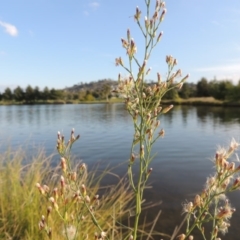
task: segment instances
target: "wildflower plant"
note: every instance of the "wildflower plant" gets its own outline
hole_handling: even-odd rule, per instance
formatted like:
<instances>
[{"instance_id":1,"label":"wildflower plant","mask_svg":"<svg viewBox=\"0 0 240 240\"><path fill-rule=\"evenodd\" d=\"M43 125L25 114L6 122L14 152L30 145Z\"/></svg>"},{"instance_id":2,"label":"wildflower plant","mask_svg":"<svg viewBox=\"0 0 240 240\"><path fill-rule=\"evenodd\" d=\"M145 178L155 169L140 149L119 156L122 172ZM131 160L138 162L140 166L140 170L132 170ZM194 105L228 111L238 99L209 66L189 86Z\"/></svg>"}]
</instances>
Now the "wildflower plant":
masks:
<instances>
[{"instance_id":1,"label":"wildflower plant","mask_svg":"<svg viewBox=\"0 0 240 240\"><path fill-rule=\"evenodd\" d=\"M91 220L101 233L103 231L96 220L94 212L99 203L99 195L93 195L88 192L86 187L84 183L86 179L87 175L87 169L84 163L77 167L77 169L73 167L70 159L71 155L71 148L74 143L80 136L74 136L74 131L72 129L70 139L65 145L65 140L63 136L58 131L57 144L57 150L61 157L60 163L61 167L62 174L60 177L58 186L51 189L46 185L41 186L38 182L36 186L39 190L39 192L47 198L49 202L49 206L47 208L47 212L46 216L43 215L39 223L39 230L44 229L51 240L52 236L52 230L48 220L51 215L53 210L57 214L59 218L63 223L63 230L62 232L68 240L72 240L78 237L77 235L81 227L81 221L85 221L85 214L89 214L91 216ZM84 236L85 238L88 236Z\"/></svg>"},{"instance_id":2,"label":"wildflower plant","mask_svg":"<svg viewBox=\"0 0 240 240\"><path fill-rule=\"evenodd\" d=\"M220 234L224 235L228 230L230 226L230 220L235 210L231 205L226 195L228 193L240 189L240 179L239 175L240 169L240 165L236 166L234 161L230 161L232 156L239 146L240 144L233 139L230 144L228 149L222 147L217 150L214 161L215 168L215 172L213 176L208 177L206 183L202 192L196 195L193 202L189 202L183 205L183 213L186 214L186 233L179 235L179 239L190 239L190 235L195 228L199 229L202 236L204 240L208 239L213 240L220 240L219 236ZM210 224L212 225L210 235L211 236L207 237L209 234L205 232L205 227Z\"/></svg>"},{"instance_id":3,"label":"wildflower plant","mask_svg":"<svg viewBox=\"0 0 240 240\"><path fill-rule=\"evenodd\" d=\"M134 18L142 34L145 43L143 59L137 59L137 46L128 28L126 38L121 38L122 46L126 51L127 57L127 63L126 65L121 57L115 59L116 66L120 66L127 71L128 77L122 77L119 73L118 80L118 86L115 91L125 99L126 108L133 120L134 132L128 167L128 174L130 183L135 196L135 204L136 204L134 225L130 237L132 239L137 240L139 220L142 208L143 194L147 181L153 169L150 166L153 159L152 148L159 138L164 136L164 130L160 128L160 123L159 116L166 113L173 108L173 104L162 108L161 101L165 93L174 88L181 89L184 82L188 77L188 75L176 81L182 75L180 69L174 72L174 68L177 64L177 60L170 55L166 56L166 61L168 69L166 79L163 81L160 73L157 73L157 79L156 83L151 85L146 83L146 77L152 69L148 64L152 51L162 39L163 32L159 31L159 27L163 20L166 14L165 1L157 0L152 8L152 2L149 0L145 0L146 10L146 17L142 19L142 12L137 6ZM139 165L136 182L133 176L133 167L134 163ZM135 75L133 71L134 67L138 69ZM153 12L150 11L153 7Z\"/></svg>"},{"instance_id":4,"label":"wildflower plant","mask_svg":"<svg viewBox=\"0 0 240 240\"><path fill-rule=\"evenodd\" d=\"M73 164L71 157L71 149L74 143L78 140L80 136L74 136L74 131L72 129L70 139L66 144L64 136L58 133L57 140L57 149L60 156L60 169L53 173L52 181L49 185L37 183L36 186L40 193L44 198L42 209L46 213L40 218L39 225L39 229L45 231L49 239L59 239L59 232L63 239L71 240L80 239L86 239L94 237L97 239L109 239L107 232L113 236L112 240L117 233L117 228L113 222L116 221L124 215L126 215L126 210L123 209L131 202L132 195L126 194L126 184L121 182L116 185L115 193L111 187L101 199L97 193L99 183L98 176L93 176L94 180L92 187L89 183L89 176L87 171L87 167L85 163ZM118 213L111 212L112 209ZM53 233L53 229L58 232Z\"/></svg>"}]
</instances>

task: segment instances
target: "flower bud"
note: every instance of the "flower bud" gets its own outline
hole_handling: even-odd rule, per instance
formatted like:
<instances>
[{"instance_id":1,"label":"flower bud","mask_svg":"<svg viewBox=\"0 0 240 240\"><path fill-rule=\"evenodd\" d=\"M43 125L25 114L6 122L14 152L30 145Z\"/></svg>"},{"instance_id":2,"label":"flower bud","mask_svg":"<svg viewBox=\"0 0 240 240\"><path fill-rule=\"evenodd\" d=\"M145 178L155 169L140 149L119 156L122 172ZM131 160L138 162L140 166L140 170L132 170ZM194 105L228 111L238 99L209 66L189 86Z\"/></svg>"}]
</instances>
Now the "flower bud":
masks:
<instances>
[{"instance_id":1,"label":"flower bud","mask_svg":"<svg viewBox=\"0 0 240 240\"><path fill-rule=\"evenodd\" d=\"M160 120L157 120L155 124L156 129L160 124Z\"/></svg>"},{"instance_id":2,"label":"flower bud","mask_svg":"<svg viewBox=\"0 0 240 240\"><path fill-rule=\"evenodd\" d=\"M201 197L197 194L194 199L194 207L197 207L201 206L202 201Z\"/></svg>"},{"instance_id":3,"label":"flower bud","mask_svg":"<svg viewBox=\"0 0 240 240\"><path fill-rule=\"evenodd\" d=\"M158 84L162 83L161 82L161 77L160 73L157 73Z\"/></svg>"},{"instance_id":4,"label":"flower bud","mask_svg":"<svg viewBox=\"0 0 240 240\"><path fill-rule=\"evenodd\" d=\"M45 195L46 192L45 191L43 187L38 183L36 183L36 186L41 194L44 195Z\"/></svg>"},{"instance_id":5,"label":"flower bud","mask_svg":"<svg viewBox=\"0 0 240 240\"><path fill-rule=\"evenodd\" d=\"M152 68L151 67L147 70L146 75L148 75L149 74Z\"/></svg>"},{"instance_id":6,"label":"flower bud","mask_svg":"<svg viewBox=\"0 0 240 240\"><path fill-rule=\"evenodd\" d=\"M77 173L76 172L72 172L74 173L71 173L71 180L74 182L76 182L77 177Z\"/></svg>"},{"instance_id":7,"label":"flower bud","mask_svg":"<svg viewBox=\"0 0 240 240\"><path fill-rule=\"evenodd\" d=\"M124 48L128 48L128 44L126 40L122 38L121 39L122 45Z\"/></svg>"},{"instance_id":8,"label":"flower bud","mask_svg":"<svg viewBox=\"0 0 240 240\"><path fill-rule=\"evenodd\" d=\"M49 216L52 211L52 207L50 205L47 209L47 218Z\"/></svg>"},{"instance_id":9,"label":"flower bud","mask_svg":"<svg viewBox=\"0 0 240 240\"><path fill-rule=\"evenodd\" d=\"M50 197L49 200L52 204L54 208L54 209L58 211L58 207L59 209L58 205L53 197Z\"/></svg>"},{"instance_id":10,"label":"flower bud","mask_svg":"<svg viewBox=\"0 0 240 240\"><path fill-rule=\"evenodd\" d=\"M186 234L181 234L176 238L179 240L184 240L186 236L184 235Z\"/></svg>"},{"instance_id":11,"label":"flower bud","mask_svg":"<svg viewBox=\"0 0 240 240\"><path fill-rule=\"evenodd\" d=\"M137 5L136 10L136 15L135 13L134 18L136 21L140 21L139 20L141 16L141 12L138 7Z\"/></svg>"},{"instance_id":12,"label":"flower bud","mask_svg":"<svg viewBox=\"0 0 240 240\"><path fill-rule=\"evenodd\" d=\"M164 137L165 133L165 132L162 128L160 132L159 131L159 136L162 137Z\"/></svg>"},{"instance_id":13,"label":"flower bud","mask_svg":"<svg viewBox=\"0 0 240 240\"><path fill-rule=\"evenodd\" d=\"M58 195L58 189L56 188L53 189L53 194L56 200L57 200L59 196Z\"/></svg>"},{"instance_id":14,"label":"flower bud","mask_svg":"<svg viewBox=\"0 0 240 240\"><path fill-rule=\"evenodd\" d=\"M164 17L167 11L166 9L163 9L162 13L160 17L160 21L163 21L164 19Z\"/></svg>"},{"instance_id":15,"label":"flower bud","mask_svg":"<svg viewBox=\"0 0 240 240\"><path fill-rule=\"evenodd\" d=\"M49 193L49 187L47 185L43 185L43 188L46 193Z\"/></svg>"},{"instance_id":16,"label":"flower bud","mask_svg":"<svg viewBox=\"0 0 240 240\"><path fill-rule=\"evenodd\" d=\"M149 176L153 170L153 168L150 168L147 173L147 177L149 177Z\"/></svg>"},{"instance_id":17,"label":"flower bud","mask_svg":"<svg viewBox=\"0 0 240 240\"><path fill-rule=\"evenodd\" d=\"M135 156L132 152L131 156L130 161L132 164L134 162L136 157Z\"/></svg>"},{"instance_id":18,"label":"flower bud","mask_svg":"<svg viewBox=\"0 0 240 240\"><path fill-rule=\"evenodd\" d=\"M86 193L86 188L84 184L83 183L81 187L82 191L82 193L85 197Z\"/></svg>"},{"instance_id":19,"label":"flower bud","mask_svg":"<svg viewBox=\"0 0 240 240\"><path fill-rule=\"evenodd\" d=\"M158 36L157 41L158 43L160 41L163 34L163 32L161 31Z\"/></svg>"},{"instance_id":20,"label":"flower bud","mask_svg":"<svg viewBox=\"0 0 240 240\"><path fill-rule=\"evenodd\" d=\"M115 60L115 65L118 66L120 65L123 66L123 62L121 57L117 58Z\"/></svg>"},{"instance_id":21,"label":"flower bud","mask_svg":"<svg viewBox=\"0 0 240 240\"><path fill-rule=\"evenodd\" d=\"M145 26L147 30L149 26L149 21L145 15Z\"/></svg>"},{"instance_id":22,"label":"flower bud","mask_svg":"<svg viewBox=\"0 0 240 240\"><path fill-rule=\"evenodd\" d=\"M64 173L65 172L66 172L67 167L66 160L63 156L61 159L61 167Z\"/></svg>"},{"instance_id":23,"label":"flower bud","mask_svg":"<svg viewBox=\"0 0 240 240\"><path fill-rule=\"evenodd\" d=\"M163 109L162 112L164 114L171 110L173 107L173 105L169 105L169 106Z\"/></svg>"},{"instance_id":24,"label":"flower bud","mask_svg":"<svg viewBox=\"0 0 240 240\"><path fill-rule=\"evenodd\" d=\"M129 28L128 30L127 28L127 38L129 43L131 38L130 32Z\"/></svg>"}]
</instances>

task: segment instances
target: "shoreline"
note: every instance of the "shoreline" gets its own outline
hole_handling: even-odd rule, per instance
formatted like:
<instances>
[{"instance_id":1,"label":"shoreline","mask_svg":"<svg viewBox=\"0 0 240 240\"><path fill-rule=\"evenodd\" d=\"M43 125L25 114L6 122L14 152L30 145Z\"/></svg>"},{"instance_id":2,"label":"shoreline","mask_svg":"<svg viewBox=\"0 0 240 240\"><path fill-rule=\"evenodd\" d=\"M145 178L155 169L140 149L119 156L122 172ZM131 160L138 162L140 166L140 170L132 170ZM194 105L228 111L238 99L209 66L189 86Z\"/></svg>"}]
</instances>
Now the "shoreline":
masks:
<instances>
[{"instance_id":1,"label":"shoreline","mask_svg":"<svg viewBox=\"0 0 240 240\"><path fill-rule=\"evenodd\" d=\"M160 102L164 105L168 104L179 105L200 106L214 106L227 107L240 107L240 101L235 102L227 101L223 101L217 100L211 97L201 97L197 98L181 99L167 100L163 100ZM107 100L94 101L73 101L53 100L44 101L28 102L8 102L0 101L0 106L21 105L49 105L70 104L110 104L119 103L123 103L125 102L121 99L115 99L113 100L105 101Z\"/></svg>"}]
</instances>

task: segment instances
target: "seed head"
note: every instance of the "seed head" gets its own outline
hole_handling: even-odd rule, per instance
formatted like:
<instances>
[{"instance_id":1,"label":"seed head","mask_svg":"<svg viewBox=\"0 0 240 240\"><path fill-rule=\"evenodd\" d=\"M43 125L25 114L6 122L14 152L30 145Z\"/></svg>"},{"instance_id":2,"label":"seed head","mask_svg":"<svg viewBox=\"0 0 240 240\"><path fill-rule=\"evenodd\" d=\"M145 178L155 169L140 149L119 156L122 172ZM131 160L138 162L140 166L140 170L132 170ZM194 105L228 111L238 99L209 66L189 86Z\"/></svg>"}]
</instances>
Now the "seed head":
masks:
<instances>
[{"instance_id":1,"label":"seed head","mask_svg":"<svg viewBox=\"0 0 240 240\"><path fill-rule=\"evenodd\" d=\"M169 105L169 106L163 109L162 112L164 114L171 110L173 107L173 105Z\"/></svg>"},{"instance_id":2,"label":"seed head","mask_svg":"<svg viewBox=\"0 0 240 240\"><path fill-rule=\"evenodd\" d=\"M131 36L130 31L131 30L127 29L127 36L128 42L130 42Z\"/></svg>"},{"instance_id":3,"label":"seed head","mask_svg":"<svg viewBox=\"0 0 240 240\"><path fill-rule=\"evenodd\" d=\"M118 66L120 65L123 66L123 62L121 57L117 58L115 60L115 65Z\"/></svg>"},{"instance_id":4,"label":"seed head","mask_svg":"<svg viewBox=\"0 0 240 240\"><path fill-rule=\"evenodd\" d=\"M163 21L164 19L164 17L167 11L166 9L163 9L162 13L160 17L160 21Z\"/></svg>"},{"instance_id":5,"label":"seed head","mask_svg":"<svg viewBox=\"0 0 240 240\"><path fill-rule=\"evenodd\" d=\"M83 183L81 187L82 191L82 193L85 197L86 193L86 188L84 184Z\"/></svg>"},{"instance_id":6,"label":"seed head","mask_svg":"<svg viewBox=\"0 0 240 240\"><path fill-rule=\"evenodd\" d=\"M55 200L54 197L50 197L49 200L52 204L54 208L54 209L58 211L58 207L59 209L58 205Z\"/></svg>"},{"instance_id":7,"label":"seed head","mask_svg":"<svg viewBox=\"0 0 240 240\"><path fill-rule=\"evenodd\" d=\"M158 36L157 41L158 43L160 41L163 34L163 32L161 31Z\"/></svg>"},{"instance_id":8,"label":"seed head","mask_svg":"<svg viewBox=\"0 0 240 240\"><path fill-rule=\"evenodd\" d=\"M140 21L139 20L141 16L141 12L138 7L137 5L136 10L136 15L135 13L134 18L136 21Z\"/></svg>"},{"instance_id":9,"label":"seed head","mask_svg":"<svg viewBox=\"0 0 240 240\"><path fill-rule=\"evenodd\" d=\"M131 156L130 161L132 164L134 162L136 157L135 156L132 152Z\"/></svg>"},{"instance_id":10,"label":"seed head","mask_svg":"<svg viewBox=\"0 0 240 240\"><path fill-rule=\"evenodd\" d=\"M147 30L148 28L150 24L150 23L146 16L145 17L145 26Z\"/></svg>"},{"instance_id":11,"label":"seed head","mask_svg":"<svg viewBox=\"0 0 240 240\"><path fill-rule=\"evenodd\" d=\"M162 137L164 137L165 133L164 129L161 129L160 133L159 131L159 136Z\"/></svg>"},{"instance_id":12,"label":"seed head","mask_svg":"<svg viewBox=\"0 0 240 240\"><path fill-rule=\"evenodd\" d=\"M77 178L77 173L76 172L72 172L71 175L71 180L74 182L76 182Z\"/></svg>"},{"instance_id":13,"label":"seed head","mask_svg":"<svg viewBox=\"0 0 240 240\"><path fill-rule=\"evenodd\" d=\"M148 75L149 74L152 68L151 67L147 70L146 75Z\"/></svg>"},{"instance_id":14,"label":"seed head","mask_svg":"<svg viewBox=\"0 0 240 240\"><path fill-rule=\"evenodd\" d=\"M36 183L36 186L41 194L43 195L47 194L46 193L43 187L38 183Z\"/></svg>"},{"instance_id":15,"label":"seed head","mask_svg":"<svg viewBox=\"0 0 240 240\"><path fill-rule=\"evenodd\" d=\"M121 38L122 45L124 48L128 48L128 43L125 39Z\"/></svg>"},{"instance_id":16,"label":"seed head","mask_svg":"<svg viewBox=\"0 0 240 240\"><path fill-rule=\"evenodd\" d=\"M59 196L58 193L58 188L54 188L53 190L53 194L56 200L57 200Z\"/></svg>"},{"instance_id":17,"label":"seed head","mask_svg":"<svg viewBox=\"0 0 240 240\"><path fill-rule=\"evenodd\" d=\"M47 209L47 218L49 216L52 211L52 207L50 205Z\"/></svg>"},{"instance_id":18,"label":"seed head","mask_svg":"<svg viewBox=\"0 0 240 240\"><path fill-rule=\"evenodd\" d=\"M181 234L176 238L179 240L184 240L186 236L185 234Z\"/></svg>"},{"instance_id":19,"label":"seed head","mask_svg":"<svg viewBox=\"0 0 240 240\"><path fill-rule=\"evenodd\" d=\"M64 173L65 171L66 173L67 167L66 160L63 156L61 159L61 167Z\"/></svg>"},{"instance_id":20,"label":"seed head","mask_svg":"<svg viewBox=\"0 0 240 240\"><path fill-rule=\"evenodd\" d=\"M201 199L200 195L197 194L194 199L194 207L200 207L202 203L202 199Z\"/></svg>"}]
</instances>

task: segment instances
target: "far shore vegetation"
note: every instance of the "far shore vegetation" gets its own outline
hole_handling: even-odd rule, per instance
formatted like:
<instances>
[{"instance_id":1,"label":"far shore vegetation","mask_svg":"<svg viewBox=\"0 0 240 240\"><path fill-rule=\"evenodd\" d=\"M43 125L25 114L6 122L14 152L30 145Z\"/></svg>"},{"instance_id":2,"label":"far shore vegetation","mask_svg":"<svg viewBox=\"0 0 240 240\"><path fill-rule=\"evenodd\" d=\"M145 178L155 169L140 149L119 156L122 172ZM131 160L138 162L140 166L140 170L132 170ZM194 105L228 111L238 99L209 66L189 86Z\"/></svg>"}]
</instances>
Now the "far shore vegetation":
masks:
<instances>
[{"instance_id":1,"label":"far shore vegetation","mask_svg":"<svg viewBox=\"0 0 240 240\"><path fill-rule=\"evenodd\" d=\"M111 79L103 79L94 82L86 83L82 82L71 87L63 89L50 89L46 86L42 91L38 86L34 87L28 85L25 89L19 86L14 89L6 88L0 95L0 105L10 105L33 104L69 104L92 103L110 103L123 102L123 98L114 92L118 82ZM181 104L184 105L203 105L226 106L240 106L240 80L236 85L230 80L212 80L208 81L206 78L202 78L196 83L185 83L181 90L173 89L166 94L163 98L163 103L171 103L177 105ZM148 80L147 84L151 85L155 84L155 81Z\"/></svg>"}]
</instances>

